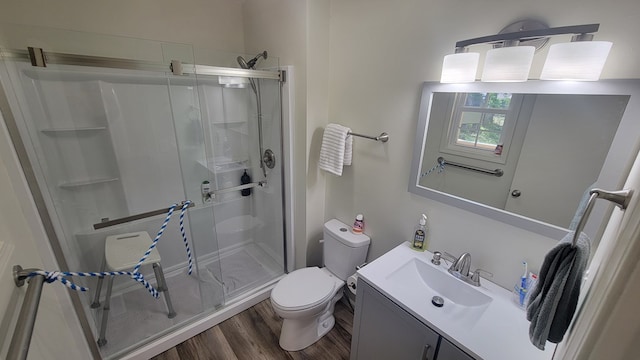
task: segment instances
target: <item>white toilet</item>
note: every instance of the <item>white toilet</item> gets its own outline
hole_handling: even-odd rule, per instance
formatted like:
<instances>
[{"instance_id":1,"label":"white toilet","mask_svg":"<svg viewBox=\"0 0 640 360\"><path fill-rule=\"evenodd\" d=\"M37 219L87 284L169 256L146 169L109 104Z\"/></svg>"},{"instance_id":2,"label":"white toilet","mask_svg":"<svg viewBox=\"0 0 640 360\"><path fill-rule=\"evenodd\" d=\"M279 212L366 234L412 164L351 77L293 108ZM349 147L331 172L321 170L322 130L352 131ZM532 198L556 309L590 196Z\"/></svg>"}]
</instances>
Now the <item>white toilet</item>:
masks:
<instances>
[{"instance_id":1,"label":"white toilet","mask_svg":"<svg viewBox=\"0 0 640 360\"><path fill-rule=\"evenodd\" d=\"M271 301L274 311L284 319L279 344L286 351L296 351L304 349L314 343L331 330L335 322L333 314L335 304L342 296L342 290L347 278L356 272L355 267L365 262L370 240L366 234L355 234L351 232L350 227L333 218L324 225L324 241L323 252L325 268L311 267L295 270L287 275L278 282L271 293Z\"/></svg>"}]
</instances>

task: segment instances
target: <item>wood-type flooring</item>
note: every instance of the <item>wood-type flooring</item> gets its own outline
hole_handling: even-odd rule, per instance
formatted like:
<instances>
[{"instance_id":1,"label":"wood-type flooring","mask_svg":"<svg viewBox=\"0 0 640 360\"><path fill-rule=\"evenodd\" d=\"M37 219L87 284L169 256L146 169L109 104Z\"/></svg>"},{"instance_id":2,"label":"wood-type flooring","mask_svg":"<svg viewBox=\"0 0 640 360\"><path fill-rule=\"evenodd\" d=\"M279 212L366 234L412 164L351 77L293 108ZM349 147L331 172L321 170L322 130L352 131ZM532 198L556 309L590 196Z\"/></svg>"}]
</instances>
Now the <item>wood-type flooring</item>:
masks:
<instances>
[{"instance_id":1,"label":"wood-type flooring","mask_svg":"<svg viewBox=\"0 0 640 360\"><path fill-rule=\"evenodd\" d=\"M269 298L200 334L199 334L151 359L156 360L222 360L295 359L330 360L349 359L353 320L353 313L350 307L342 301L337 302L334 314L336 321L333 329L317 342L305 349L295 352L288 352L281 349L278 344L280 331L282 324L282 319L273 312Z\"/></svg>"}]
</instances>

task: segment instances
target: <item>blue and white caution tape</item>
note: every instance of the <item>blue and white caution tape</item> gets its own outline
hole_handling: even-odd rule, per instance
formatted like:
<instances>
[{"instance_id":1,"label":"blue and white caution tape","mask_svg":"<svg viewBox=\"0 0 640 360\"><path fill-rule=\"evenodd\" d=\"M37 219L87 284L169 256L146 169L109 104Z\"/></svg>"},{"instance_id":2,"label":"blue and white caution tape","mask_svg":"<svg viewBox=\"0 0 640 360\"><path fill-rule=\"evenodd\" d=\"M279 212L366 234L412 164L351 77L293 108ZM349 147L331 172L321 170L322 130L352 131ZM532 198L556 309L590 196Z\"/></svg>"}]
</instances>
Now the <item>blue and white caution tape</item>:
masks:
<instances>
[{"instance_id":1,"label":"blue and white caution tape","mask_svg":"<svg viewBox=\"0 0 640 360\"><path fill-rule=\"evenodd\" d=\"M444 171L445 167L445 166L444 162L440 163L439 161L438 164L437 164L433 167L420 175L420 178L424 177L428 175L437 169L438 170L437 173L440 173Z\"/></svg>"},{"instance_id":2,"label":"blue and white caution tape","mask_svg":"<svg viewBox=\"0 0 640 360\"><path fill-rule=\"evenodd\" d=\"M89 277L98 277L124 275L130 276L134 280L141 283L149 292L154 298L158 298L159 294L157 290L149 282L145 280L143 275L139 271L140 267L150 254L163 234L172 216L174 211L178 204L173 204L170 208L164 221L158 233L152 243L131 272L125 271L103 272L84 272L34 271L27 275L30 277L40 275L45 276L47 282L50 283L57 280L69 288L78 291L87 291L88 288L76 285L65 278L70 276ZM188 274L191 274L193 266L191 252L186 235L184 227L184 215L191 202L188 200L184 202L180 212L180 220L179 222L180 230L185 246L188 259Z\"/></svg>"},{"instance_id":3,"label":"blue and white caution tape","mask_svg":"<svg viewBox=\"0 0 640 360\"><path fill-rule=\"evenodd\" d=\"M44 276L47 283L51 283L57 280L72 290L81 291L88 291L89 289L85 287L77 285L66 279L66 277L74 276L85 277L98 277L122 275L127 275L140 282L148 289L151 295L157 298L158 297L158 293L156 289L142 277L142 274L124 271L104 272L72 272L46 271L38 270L30 273L26 276L31 277L38 275Z\"/></svg>"},{"instance_id":4,"label":"blue and white caution tape","mask_svg":"<svg viewBox=\"0 0 640 360\"><path fill-rule=\"evenodd\" d=\"M136 265L133 270L133 273L138 273L140 268L142 264L150 254L156 246L158 241L163 234L177 205L178 204L174 204L169 207L169 210L164 222L163 223L152 243Z\"/></svg>"},{"instance_id":5,"label":"blue and white caution tape","mask_svg":"<svg viewBox=\"0 0 640 360\"><path fill-rule=\"evenodd\" d=\"M179 224L180 230L186 250L187 255L188 259L188 274L191 275L192 273L193 266L191 252L186 235L184 227L184 215L191 202L191 201L187 200L183 205L180 215L179 220Z\"/></svg>"}]
</instances>

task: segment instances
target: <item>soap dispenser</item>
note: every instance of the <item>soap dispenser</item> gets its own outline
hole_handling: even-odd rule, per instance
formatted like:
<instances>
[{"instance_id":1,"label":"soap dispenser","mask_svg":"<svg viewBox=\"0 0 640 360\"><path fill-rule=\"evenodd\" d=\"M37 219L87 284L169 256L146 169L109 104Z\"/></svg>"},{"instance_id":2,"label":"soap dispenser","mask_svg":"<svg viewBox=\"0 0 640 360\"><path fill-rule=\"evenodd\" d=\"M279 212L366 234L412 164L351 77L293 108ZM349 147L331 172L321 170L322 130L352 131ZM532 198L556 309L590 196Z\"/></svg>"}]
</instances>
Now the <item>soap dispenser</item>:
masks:
<instances>
[{"instance_id":1,"label":"soap dispenser","mask_svg":"<svg viewBox=\"0 0 640 360\"><path fill-rule=\"evenodd\" d=\"M251 183L251 177L248 175L247 170L244 170L244 172L242 176L241 177L241 183L242 185ZM241 195L244 196L249 196L251 193L251 188L241 189Z\"/></svg>"},{"instance_id":2,"label":"soap dispenser","mask_svg":"<svg viewBox=\"0 0 640 360\"><path fill-rule=\"evenodd\" d=\"M427 219L426 215L423 213L419 221L415 228L412 241L410 246L415 250L419 251L423 251L427 249L427 232L428 230L426 225Z\"/></svg>"}]
</instances>

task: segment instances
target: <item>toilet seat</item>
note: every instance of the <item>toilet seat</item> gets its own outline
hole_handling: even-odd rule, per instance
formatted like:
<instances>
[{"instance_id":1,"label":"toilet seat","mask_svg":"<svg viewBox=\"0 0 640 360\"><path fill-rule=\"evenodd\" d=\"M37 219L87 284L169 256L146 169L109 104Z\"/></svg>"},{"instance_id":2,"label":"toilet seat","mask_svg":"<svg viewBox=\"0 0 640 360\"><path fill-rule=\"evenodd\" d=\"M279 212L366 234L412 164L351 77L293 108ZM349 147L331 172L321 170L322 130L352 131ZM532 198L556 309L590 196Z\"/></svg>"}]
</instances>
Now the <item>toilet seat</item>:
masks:
<instances>
[{"instance_id":1,"label":"toilet seat","mask_svg":"<svg viewBox=\"0 0 640 360\"><path fill-rule=\"evenodd\" d=\"M293 271L280 280L272 291L271 296L272 301L279 307L287 311L293 311L307 309L323 303L333 296L336 282L332 277L317 267L310 267Z\"/></svg>"}]
</instances>

